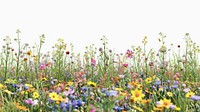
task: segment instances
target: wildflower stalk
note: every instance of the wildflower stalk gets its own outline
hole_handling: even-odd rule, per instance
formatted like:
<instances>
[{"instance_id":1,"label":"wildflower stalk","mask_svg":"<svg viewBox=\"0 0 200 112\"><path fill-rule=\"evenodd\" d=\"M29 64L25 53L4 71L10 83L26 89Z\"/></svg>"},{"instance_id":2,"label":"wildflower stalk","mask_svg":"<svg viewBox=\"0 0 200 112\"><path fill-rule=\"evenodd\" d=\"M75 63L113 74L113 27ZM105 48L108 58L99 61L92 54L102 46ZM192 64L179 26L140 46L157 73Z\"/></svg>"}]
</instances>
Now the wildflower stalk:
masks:
<instances>
[{"instance_id":1,"label":"wildflower stalk","mask_svg":"<svg viewBox=\"0 0 200 112\"><path fill-rule=\"evenodd\" d=\"M40 41L39 48L37 46L37 54L38 52L37 56L39 56L35 59L37 59L36 62L35 71L37 75L37 79L39 79L39 71L38 73L39 69L38 67L40 63L41 51L42 45L44 42L45 36L43 33L40 37Z\"/></svg>"},{"instance_id":2,"label":"wildflower stalk","mask_svg":"<svg viewBox=\"0 0 200 112\"><path fill-rule=\"evenodd\" d=\"M19 74L19 70L20 58L21 52L20 51L21 47L19 35L21 33L20 30L17 30L16 34L17 32L17 38L18 48L17 61L16 74L17 78Z\"/></svg>"},{"instance_id":3,"label":"wildflower stalk","mask_svg":"<svg viewBox=\"0 0 200 112\"><path fill-rule=\"evenodd\" d=\"M7 77L8 68L9 56L9 46L10 38L7 36L5 40L6 40L6 46L4 51L5 53L6 58L5 61L5 66L4 73L5 81Z\"/></svg>"},{"instance_id":4,"label":"wildflower stalk","mask_svg":"<svg viewBox=\"0 0 200 112\"><path fill-rule=\"evenodd\" d=\"M147 62L148 58L146 55L146 47L147 41L147 37L145 36L142 42L143 44L144 50L144 54L145 68L145 74L147 78L148 68Z\"/></svg>"}]
</instances>

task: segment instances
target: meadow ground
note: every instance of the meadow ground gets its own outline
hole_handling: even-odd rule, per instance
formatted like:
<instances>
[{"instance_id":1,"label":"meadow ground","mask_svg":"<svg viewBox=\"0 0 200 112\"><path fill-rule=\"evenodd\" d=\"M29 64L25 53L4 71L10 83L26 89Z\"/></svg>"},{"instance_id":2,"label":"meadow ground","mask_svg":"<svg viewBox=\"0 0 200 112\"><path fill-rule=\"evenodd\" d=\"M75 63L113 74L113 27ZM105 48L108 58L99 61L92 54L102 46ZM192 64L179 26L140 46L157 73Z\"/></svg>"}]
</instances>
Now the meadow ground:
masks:
<instances>
[{"instance_id":1,"label":"meadow ground","mask_svg":"<svg viewBox=\"0 0 200 112\"><path fill-rule=\"evenodd\" d=\"M118 54L108 48L108 42L105 37L101 39L102 44L102 48L97 48L93 45L87 47L83 54L73 52L73 45L67 46L63 39L58 39L51 52L41 53L42 46L45 41L45 36L41 34L39 45L31 46L20 42L20 32L18 29L17 36L13 42L11 38L7 37L3 40L5 44L2 47L0 54L0 110L2 112L17 112L21 111L32 112L144 112L200 112L200 76L199 55L200 51L199 46L192 41L188 33L186 33L185 38L186 46L178 45L173 45L172 43L169 49L163 40L167 39L165 35L161 33L159 38L160 46L159 50L152 49L148 51L146 50L147 36L142 40L143 46L134 46L123 53ZM13 48L12 42L17 43L18 47ZM185 52L180 52L182 48Z\"/></svg>"}]
</instances>

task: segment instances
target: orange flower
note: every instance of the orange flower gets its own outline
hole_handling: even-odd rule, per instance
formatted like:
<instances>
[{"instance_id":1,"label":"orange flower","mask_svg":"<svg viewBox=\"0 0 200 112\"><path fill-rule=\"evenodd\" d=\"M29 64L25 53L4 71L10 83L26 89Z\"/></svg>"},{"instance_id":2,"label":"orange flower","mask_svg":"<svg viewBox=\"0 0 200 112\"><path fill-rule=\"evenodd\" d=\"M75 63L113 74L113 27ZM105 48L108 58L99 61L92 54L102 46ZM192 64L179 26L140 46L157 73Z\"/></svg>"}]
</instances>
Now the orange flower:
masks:
<instances>
[{"instance_id":1,"label":"orange flower","mask_svg":"<svg viewBox=\"0 0 200 112\"><path fill-rule=\"evenodd\" d=\"M32 52L29 50L27 53L27 55L29 55L30 56Z\"/></svg>"}]
</instances>

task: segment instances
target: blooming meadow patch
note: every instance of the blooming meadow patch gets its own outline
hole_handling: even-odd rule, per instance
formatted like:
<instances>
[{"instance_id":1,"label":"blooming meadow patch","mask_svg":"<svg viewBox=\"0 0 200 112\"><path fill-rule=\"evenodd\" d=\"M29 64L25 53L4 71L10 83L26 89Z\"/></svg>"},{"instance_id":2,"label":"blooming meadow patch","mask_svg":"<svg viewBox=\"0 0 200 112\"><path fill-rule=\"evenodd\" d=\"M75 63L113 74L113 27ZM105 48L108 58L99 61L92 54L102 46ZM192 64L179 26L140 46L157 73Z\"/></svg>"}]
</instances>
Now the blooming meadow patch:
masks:
<instances>
[{"instance_id":1,"label":"blooming meadow patch","mask_svg":"<svg viewBox=\"0 0 200 112\"><path fill-rule=\"evenodd\" d=\"M156 51L152 49L150 51L146 51L147 37L142 40L143 48L134 46L123 53L118 54L114 52L107 47L108 42L105 37L101 39L102 47L98 49L93 45L86 47L86 50L83 55L74 53L72 44L69 49L63 39L58 39L57 43L53 46L53 52L41 53L42 46L45 41L45 36L41 35L39 44L32 47L27 44L20 43L20 32L18 29L17 36L13 41L18 44L18 48L14 48L12 45L12 40L10 37L6 37L3 41L5 42L0 53L1 59L0 78L0 111L5 112L21 111L32 112L101 112L175 112L179 111L186 112L198 112L200 105L200 73L199 60L198 56L200 51L199 47L191 40L188 33L185 36L186 42L186 46L183 48L179 45L173 46L172 44L170 49L166 47L164 40L166 37L164 34L160 33L159 41L161 45L160 49ZM181 55L180 49L184 49L184 51ZM178 50L178 52L173 51Z\"/></svg>"}]
</instances>

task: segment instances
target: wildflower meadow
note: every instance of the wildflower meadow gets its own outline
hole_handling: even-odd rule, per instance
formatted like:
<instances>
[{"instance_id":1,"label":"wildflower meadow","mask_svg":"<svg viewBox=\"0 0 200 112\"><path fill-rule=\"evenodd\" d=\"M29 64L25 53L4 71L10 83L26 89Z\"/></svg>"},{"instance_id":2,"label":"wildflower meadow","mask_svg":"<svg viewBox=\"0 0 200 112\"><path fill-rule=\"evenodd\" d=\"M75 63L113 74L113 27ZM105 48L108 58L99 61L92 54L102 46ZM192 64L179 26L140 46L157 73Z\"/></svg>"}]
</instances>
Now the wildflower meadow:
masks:
<instances>
[{"instance_id":1,"label":"wildflower meadow","mask_svg":"<svg viewBox=\"0 0 200 112\"><path fill-rule=\"evenodd\" d=\"M64 39L59 38L50 52L41 52L45 47L45 35L39 35L38 44L31 46L27 43L21 43L20 31L17 29L16 36L12 38L8 36L3 39L4 45L1 45L0 60L0 112L200 112L200 72L199 57L200 49L198 45L191 40L189 33L185 33L185 46L181 45L166 45L165 41L167 38L163 33L159 33L158 43L160 42L159 49L153 49L147 50L148 38L145 36L142 42L142 46L132 46L122 53L116 53L111 49L108 48L109 42L106 37L102 37L99 42L103 44L99 49L93 45L86 46L85 51L81 52L84 54L74 52L73 49L74 46L65 42ZM13 44L17 44L14 48Z\"/></svg>"}]
</instances>

